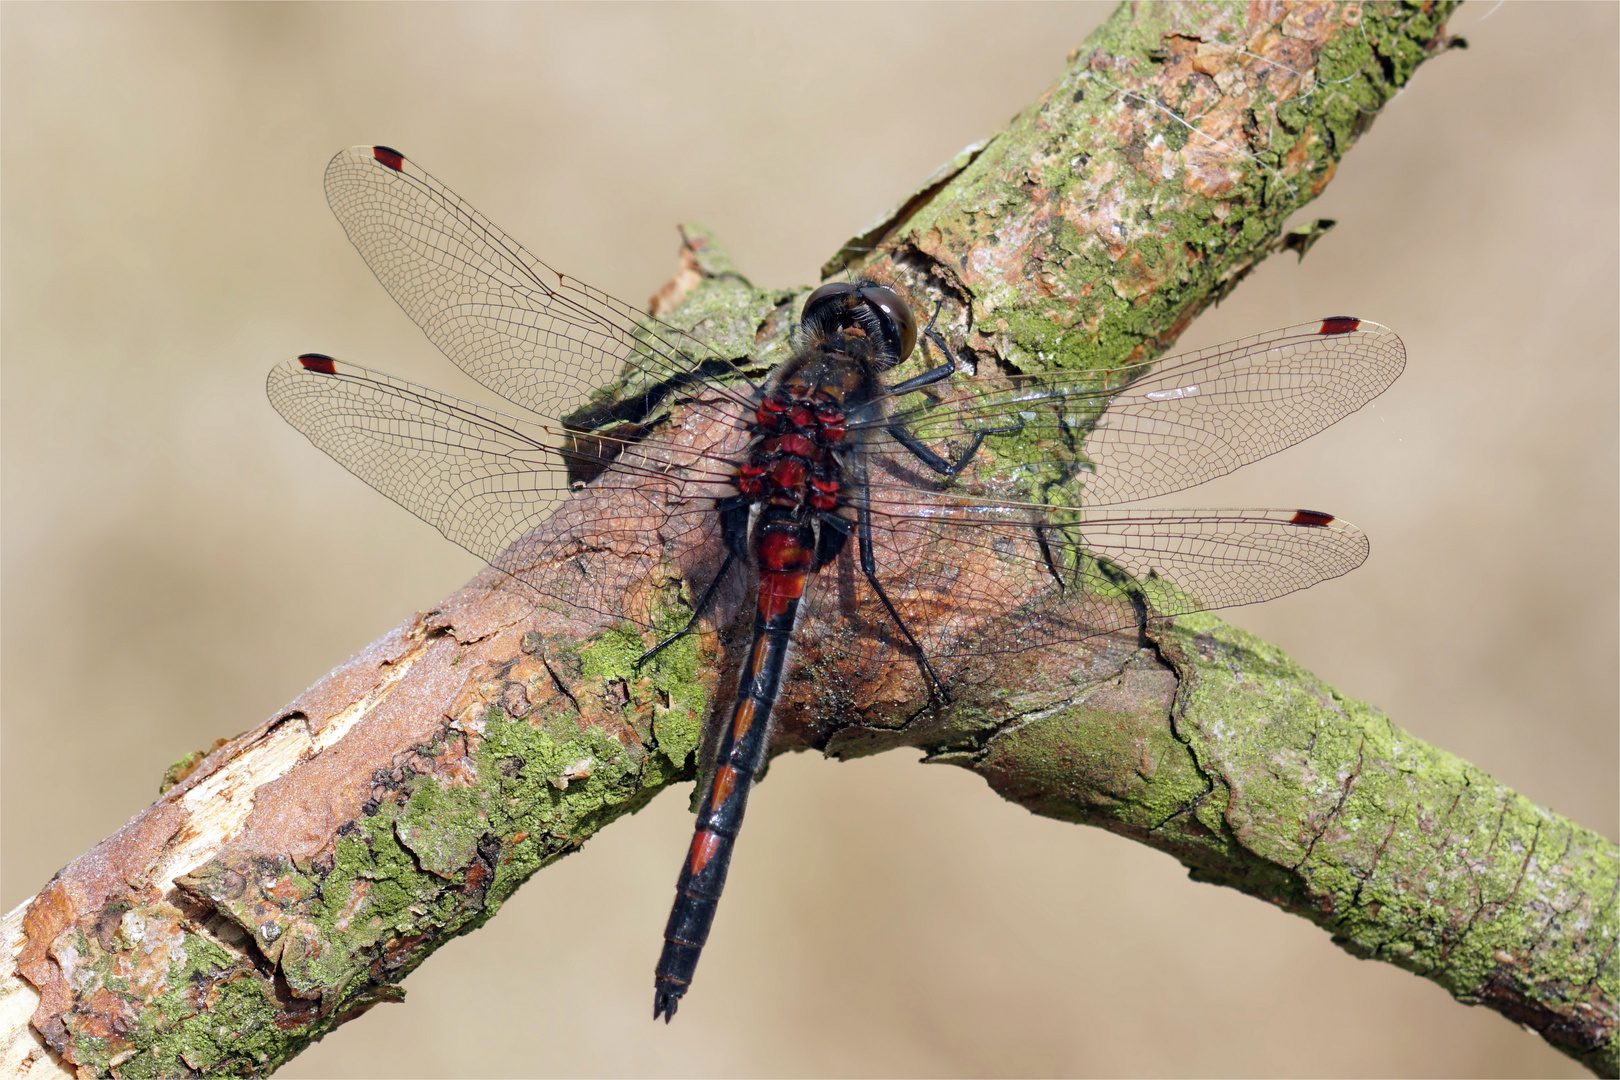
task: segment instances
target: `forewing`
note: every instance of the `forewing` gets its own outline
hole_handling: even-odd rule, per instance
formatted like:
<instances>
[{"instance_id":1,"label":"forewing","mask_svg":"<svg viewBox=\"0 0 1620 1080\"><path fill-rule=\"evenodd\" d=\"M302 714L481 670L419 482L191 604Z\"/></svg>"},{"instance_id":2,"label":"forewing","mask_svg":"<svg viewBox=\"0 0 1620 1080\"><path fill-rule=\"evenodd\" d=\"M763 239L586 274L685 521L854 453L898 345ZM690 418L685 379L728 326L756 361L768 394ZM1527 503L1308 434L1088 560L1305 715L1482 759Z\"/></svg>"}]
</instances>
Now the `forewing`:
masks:
<instances>
[{"instance_id":1,"label":"forewing","mask_svg":"<svg viewBox=\"0 0 1620 1080\"><path fill-rule=\"evenodd\" d=\"M499 395L541 416L561 418L626 371L643 386L670 381L689 386L699 368L722 388L738 381L734 368L706 345L636 309L550 268L415 163L385 147L357 146L338 153L326 169L325 188L330 206L353 243L390 295L456 365ZM745 399L751 388L744 383L737 395Z\"/></svg>"},{"instance_id":2,"label":"forewing","mask_svg":"<svg viewBox=\"0 0 1620 1080\"><path fill-rule=\"evenodd\" d=\"M1296 444L1360 408L1390 385L1405 366L1405 347L1387 327L1362 319L1334 318L1290 327L1171 358L1153 367L1082 373L1054 372L1015 377L1010 387L958 395L896 411L893 415L924 441L943 440L964 447L976 432L993 432L970 474L1005 492L1009 481L1028 496L1041 483L1077 484L1079 497L1063 499L1093 506L1135 501L1192 487Z\"/></svg>"}]
</instances>

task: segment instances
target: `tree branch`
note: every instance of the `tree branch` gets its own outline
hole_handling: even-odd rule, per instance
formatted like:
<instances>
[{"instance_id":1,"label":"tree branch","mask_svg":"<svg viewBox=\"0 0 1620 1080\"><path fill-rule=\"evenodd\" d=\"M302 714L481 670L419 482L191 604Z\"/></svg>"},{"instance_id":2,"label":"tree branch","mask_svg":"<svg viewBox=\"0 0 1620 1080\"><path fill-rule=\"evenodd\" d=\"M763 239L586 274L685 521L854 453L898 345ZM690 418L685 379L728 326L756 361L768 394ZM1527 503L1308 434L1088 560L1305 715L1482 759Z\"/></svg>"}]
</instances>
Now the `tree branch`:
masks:
<instances>
[{"instance_id":1,"label":"tree branch","mask_svg":"<svg viewBox=\"0 0 1620 1080\"><path fill-rule=\"evenodd\" d=\"M729 688L737 657L713 637L684 639L640 669L633 662L647 644L610 617L537 607L532 594L492 570L345 663L272 719L209 753L151 806L7 917L7 1064L33 1076L68 1063L87 1073L268 1072L320 1035L398 993L397 983L446 939L478 927L530 875L693 771L704 722ZM908 745L980 773L1002 795L1047 816L1100 825L1172 853L1202 879L1227 884L1312 919L1355 954L1394 962L1530 1027L1601 1074L1616 1074L1615 897L1620 851L1324 686L1270 647L1207 615L1135 635L991 656L960 671L951 709L933 710L920 680L891 666L863 669L832 623L806 626L773 751L814 748L843 758ZM941 327L988 380L1015 369L1110 367L1156 354L1272 251L1308 247L1311 232L1284 238L1283 221L1324 187L1344 152L1425 59L1444 49L1447 5L1276 4L1124 7L1085 44L1059 82L997 138L966 153L836 257L941 305ZM803 294L755 291L702 232L690 232L680 275L656 306L730 355L777 358ZM663 552L602 551L579 562L647 624L680 620L691 595ZM555 537L595 512L587 489L544 526ZM1006 619L981 631L1003 645L1016 628Z\"/></svg>"}]
</instances>

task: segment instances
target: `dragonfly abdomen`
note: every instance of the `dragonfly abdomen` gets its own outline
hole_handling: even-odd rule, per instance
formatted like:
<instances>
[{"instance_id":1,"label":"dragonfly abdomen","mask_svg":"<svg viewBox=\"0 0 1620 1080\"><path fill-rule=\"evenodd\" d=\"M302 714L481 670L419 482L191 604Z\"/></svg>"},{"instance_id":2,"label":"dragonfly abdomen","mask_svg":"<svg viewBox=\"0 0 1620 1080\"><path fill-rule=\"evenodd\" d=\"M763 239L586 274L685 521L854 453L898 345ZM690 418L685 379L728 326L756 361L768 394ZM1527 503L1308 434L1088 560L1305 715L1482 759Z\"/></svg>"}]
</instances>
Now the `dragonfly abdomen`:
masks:
<instances>
[{"instance_id":1,"label":"dragonfly abdomen","mask_svg":"<svg viewBox=\"0 0 1620 1080\"><path fill-rule=\"evenodd\" d=\"M758 548L760 569L757 607L750 652L740 674L735 707L716 748L714 768L698 812L693 841L682 868L655 979L655 1017L671 1018L690 983L714 918L752 782L762 764L768 744L771 712L778 696L799 604L814 562L815 536L807 526L768 520L761 526Z\"/></svg>"}]
</instances>

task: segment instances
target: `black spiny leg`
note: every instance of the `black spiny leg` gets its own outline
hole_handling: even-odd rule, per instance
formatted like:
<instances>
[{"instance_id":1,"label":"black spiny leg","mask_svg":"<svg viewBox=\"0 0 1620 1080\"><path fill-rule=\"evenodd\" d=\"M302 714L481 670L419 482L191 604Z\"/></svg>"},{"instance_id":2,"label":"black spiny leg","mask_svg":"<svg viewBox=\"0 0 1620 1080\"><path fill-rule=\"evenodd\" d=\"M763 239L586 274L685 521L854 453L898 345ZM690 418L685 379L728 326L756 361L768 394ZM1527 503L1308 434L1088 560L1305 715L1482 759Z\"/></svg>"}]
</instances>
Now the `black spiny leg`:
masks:
<instances>
[{"instance_id":1,"label":"black spiny leg","mask_svg":"<svg viewBox=\"0 0 1620 1080\"><path fill-rule=\"evenodd\" d=\"M858 515L857 534L861 567L863 574L906 639L916 651L919 663L931 683L931 694L936 695L941 704L950 704L950 697L941 680L930 664L924 651L911 632L877 579L873 549L868 492L864 475L861 479L862 495L857 507Z\"/></svg>"},{"instance_id":2,"label":"black spiny leg","mask_svg":"<svg viewBox=\"0 0 1620 1080\"><path fill-rule=\"evenodd\" d=\"M972 460L987 436L1012 433L1021 430L1024 424L1021 419L1014 423L999 427L983 429L974 433L973 443L953 462L948 462L909 432L900 420L891 421L886 428L890 435L914 456L935 472L947 477L954 477ZM932 328L940 312L937 306L935 315L923 332L924 341L932 340L946 357L946 362L919 375L888 388L889 396L898 396L914 392L942 381L954 374L959 366L944 339Z\"/></svg>"},{"instance_id":3,"label":"black spiny leg","mask_svg":"<svg viewBox=\"0 0 1620 1080\"><path fill-rule=\"evenodd\" d=\"M674 641L690 633L709 604L736 559L747 555L747 534L751 500L747 497L740 494L717 500L715 508L720 516L722 536L729 552L720 569L698 600L692 616L681 630L660 642L635 661L638 667Z\"/></svg>"},{"instance_id":4,"label":"black spiny leg","mask_svg":"<svg viewBox=\"0 0 1620 1080\"><path fill-rule=\"evenodd\" d=\"M922 332L922 343L926 354L926 343L931 340L939 347L946 359L944 363L919 375L888 388L888 393L892 396L903 395L944 380L956 372L958 366L955 358L945 341L933 328L943 305L942 299L936 306L934 315Z\"/></svg>"},{"instance_id":5,"label":"black spiny leg","mask_svg":"<svg viewBox=\"0 0 1620 1080\"><path fill-rule=\"evenodd\" d=\"M690 633L712 600L717 589L726 576L737 557L736 551L728 550L726 558L717 574L701 595L688 622L678 631L661 641L638 658L636 662L637 667L647 662L668 645Z\"/></svg>"},{"instance_id":6,"label":"black spiny leg","mask_svg":"<svg viewBox=\"0 0 1620 1080\"><path fill-rule=\"evenodd\" d=\"M907 394L942 381L955 373L957 369L953 360L947 360L947 362L888 388L887 391L890 396L898 396Z\"/></svg>"},{"instance_id":7,"label":"black spiny leg","mask_svg":"<svg viewBox=\"0 0 1620 1080\"><path fill-rule=\"evenodd\" d=\"M900 421L891 421L885 430L913 455L934 471L947 477L954 477L968 464L977 453L986 437L990 435L1016 432L1024 426L1022 422L1001 428L987 429L976 432L972 444L953 462L948 462L909 432Z\"/></svg>"},{"instance_id":8,"label":"black spiny leg","mask_svg":"<svg viewBox=\"0 0 1620 1080\"><path fill-rule=\"evenodd\" d=\"M1036 541L1044 563L1049 573L1053 578L1060 592L1066 592L1066 585L1058 568L1046 535L1047 526L1039 523L1032 526L1036 537Z\"/></svg>"}]
</instances>

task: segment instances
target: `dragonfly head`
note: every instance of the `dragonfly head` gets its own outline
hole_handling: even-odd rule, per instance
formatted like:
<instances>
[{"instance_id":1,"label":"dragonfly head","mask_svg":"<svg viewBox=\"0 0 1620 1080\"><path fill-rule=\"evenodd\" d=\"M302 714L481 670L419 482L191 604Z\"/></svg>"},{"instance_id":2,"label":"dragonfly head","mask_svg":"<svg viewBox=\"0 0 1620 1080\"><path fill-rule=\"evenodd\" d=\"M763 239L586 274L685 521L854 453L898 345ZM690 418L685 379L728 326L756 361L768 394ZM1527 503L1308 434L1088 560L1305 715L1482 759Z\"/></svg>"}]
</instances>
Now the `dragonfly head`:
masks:
<instances>
[{"instance_id":1,"label":"dragonfly head","mask_svg":"<svg viewBox=\"0 0 1620 1080\"><path fill-rule=\"evenodd\" d=\"M907 305L888 287L864 279L854 282L834 282L818 287L805 301L800 324L809 332L830 336L836 333L856 331L884 344L889 355L886 367L891 367L906 359L915 347L917 332L915 320Z\"/></svg>"}]
</instances>

